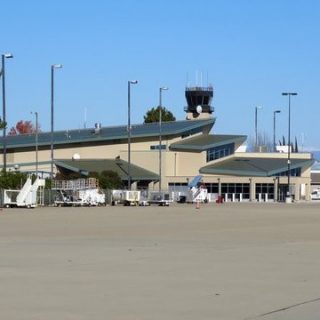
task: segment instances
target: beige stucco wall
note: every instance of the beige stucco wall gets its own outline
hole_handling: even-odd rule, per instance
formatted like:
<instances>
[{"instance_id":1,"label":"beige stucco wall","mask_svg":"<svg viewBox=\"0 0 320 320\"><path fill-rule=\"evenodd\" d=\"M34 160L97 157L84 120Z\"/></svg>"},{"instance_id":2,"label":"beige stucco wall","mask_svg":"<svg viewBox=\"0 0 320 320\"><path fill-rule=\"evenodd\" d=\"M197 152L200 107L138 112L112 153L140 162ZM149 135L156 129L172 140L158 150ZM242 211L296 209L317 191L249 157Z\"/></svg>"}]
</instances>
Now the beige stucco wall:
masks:
<instances>
[{"instance_id":1,"label":"beige stucco wall","mask_svg":"<svg viewBox=\"0 0 320 320\"><path fill-rule=\"evenodd\" d=\"M103 159L114 158L118 156L125 160L128 160L128 146L127 142L122 144L115 144L95 146L80 146L60 149L58 148L54 148L54 159L72 159L73 154L79 154L81 159ZM132 163L139 164L146 169L154 171L155 165L154 167L157 151L150 150L150 145L156 145L159 143L157 139L150 141L131 142L131 157ZM35 151L28 151L24 152L7 153L7 163L8 167L18 164L21 166L21 169L30 170L34 170L35 168L36 155ZM38 150L38 159L39 163L44 162L50 162L51 156L51 151L50 150ZM51 164L47 164L41 165L40 163L39 170L46 168L49 169ZM0 157L0 164L3 165L3 157ZM168 143L165 139L162 143L166 144ZM137 163L134 163L136 159Z\"/></svg>"},{"instance_id":2,"label":"beige stucco wall","mask_svg":"<svg viewBox=\"0 0 320 320\"><path fill-rule=\"evenodd\" d=\"M163 140L162 143L166 145L167 149L161 151L162 159L162 183L163 189L167 189L168 183L184 183L189 181L195 176L199 174L199 169L208 164L206 161L206 152L188 152L170 151L169 147L171 143L181 140L181 138L175 138L170 140ZM55 148L54 153L55 159L71 159L75 153L79 154L81 159L101 159L114 158L118 156L122 159L128 160L128 147L127 143L118 144L95 146L82 146L60 149ZM131 162L139 166L155 173L159 173L159 150L150 150L150 145L158 145L159 141L156 136L155 139L150 140L132 141L131 146ZM275 183L274 177L245 177L214 175L203 175L205 183L245 183ZM20 165L22 171L35 170L35 151L7 153L7 162L8 168L12 167L16 164ZM307 199L309 196L310 182L310 167L302 168L302 177L291 177L291 183L296 185L295 190L295 194L299 193L301 185L305 185ZM49 172L51 167L50 160L51 155L50 150L39 150L38 154L39 170ZM239 153L234 154L238 157L280 158L287 159L287 153ZM311 155L308 153L291 153L291 159L310 159ZM279 177L279 184L287 184L287 177ZM226 160L226 158L215 160L214 162ZM0 156L0 164L4 159ZM158 184L154 184L155 189Z\"/></svg>"}]
</instances>

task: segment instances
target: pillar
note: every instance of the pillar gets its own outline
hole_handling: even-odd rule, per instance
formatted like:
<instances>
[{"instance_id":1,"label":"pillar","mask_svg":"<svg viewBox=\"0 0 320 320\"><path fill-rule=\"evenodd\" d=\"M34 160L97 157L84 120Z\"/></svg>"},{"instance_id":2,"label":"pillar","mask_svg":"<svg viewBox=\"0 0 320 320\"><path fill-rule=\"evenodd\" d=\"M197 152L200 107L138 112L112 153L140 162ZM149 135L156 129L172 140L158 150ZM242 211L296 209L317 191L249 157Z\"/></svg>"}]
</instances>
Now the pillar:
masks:
<instances>
[{"instance_id":1,"label":"pillar","mask_svg":"<svg viewBox=\"0 0 320 320\"><path fill-rule=\"evenodd\" d=\"M251 178L249 179L250 183L250 201L255 201L256 199L255 200L256 196L256 192L255 183L253 178Z\"/></svg>"},{"instance_id":2,"label":"pillar","mask_svg":"<svg viewBox=\"0 0 320 320\"><path fill-rule=\"evenodd\" d=\"M221 196L221 191L222 189L221 184L221 180L222 179L218 178L218 195Z\"/></svg>"},{"instance_id":3,"label":"pillar","mask_svg":"<svg viewBox=\"0 0 320 320\"><path fill-rule=\"evenodd\" d=\"M278 178L274 178L274 202L277 202L278 200L278 189L279 183Z\"/></svg>"},{"instance_id":4,"label":"pillar","mask_svg":"<svg viewBox=\"0 0 320 320\"><path fill-rule=\"evenodd\" d=\"M148 185L148 189L149 191L153 191L155 189L154 184L155 184L154 181L151 181Z\"/></svg>"},{"instance_id":5,"label":"pillar","mask_svg":"<svg viewBox=\"0 0 320 320\"><path fill-rule=\"evenodd\" d=\"M131 190L137 190L137 182L133 182L131 185Z\"/></svg>"},{"instance_id":6,"label":"pillar","mask_svg":"<svg viewBox=\"0 0 320 320\"><path fill-rule=\"evenodd\" d=\"M305 196L305 200L307 201L310 201L311 200L310 195L311 192L310 185L309 183L306 183L305 188L305 194L306 192Z\"/></svg>"}]
</instances>

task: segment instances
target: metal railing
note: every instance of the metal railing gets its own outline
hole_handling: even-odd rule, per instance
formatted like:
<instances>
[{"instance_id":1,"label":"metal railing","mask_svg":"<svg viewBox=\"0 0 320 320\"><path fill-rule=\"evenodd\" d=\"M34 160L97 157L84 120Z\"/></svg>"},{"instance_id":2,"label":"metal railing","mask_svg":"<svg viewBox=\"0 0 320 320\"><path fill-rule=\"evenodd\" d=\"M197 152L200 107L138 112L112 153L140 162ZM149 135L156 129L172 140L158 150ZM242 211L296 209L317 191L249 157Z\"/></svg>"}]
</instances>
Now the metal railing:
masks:
<instances>
[{"instance_id":1,"label":"metal railing","mask_svg":"<svg viewBox=\"0 0 320 320\"><path fill-rule=\"evenodd\" d=\"M53 190L78 190L93 189L98 188L98 180L95 178L89 178L85 179L67 180L53 180L52 189Z\"/></svg>"},{"instance_id":2,"label":"metal railing","mask_svg":"<svg viewBox=\"0 0 320 320\"><path fill-rule=\"evenodd\" d=\"M211 112L214 112L214 107L210 106L202 106L203 110L202 108L202 111L213 113ZM184 108L185 113L186 112L196 112L196 107L186 106Z\"/></svg>"},{"instance_id":3,"label":"metal railing","mask_svg":"<svg viewBox=\"0 0 320 320\"><path fill-rule=\"evenodd\" d=\"M192 87L186 87L186 89L184 90L189 91L213 91L213 87L211 86L206 87L200 86L196 86Z\"/></svg>"}]
</instances>

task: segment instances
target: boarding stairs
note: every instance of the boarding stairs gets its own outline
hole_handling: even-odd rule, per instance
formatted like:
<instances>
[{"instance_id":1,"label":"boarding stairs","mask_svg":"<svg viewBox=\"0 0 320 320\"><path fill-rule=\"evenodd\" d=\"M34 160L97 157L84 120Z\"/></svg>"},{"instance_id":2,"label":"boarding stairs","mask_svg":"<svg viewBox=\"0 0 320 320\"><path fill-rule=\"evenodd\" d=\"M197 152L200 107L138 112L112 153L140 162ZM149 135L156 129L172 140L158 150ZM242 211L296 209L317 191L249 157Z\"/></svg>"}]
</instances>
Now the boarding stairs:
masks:
<instances>
[{"instance_id":1,"label":"boarding stairs","mask_svg":"<svg viewBox=\"0 0 320 320\"><path fill-rule=\"evenodd\" d=\"M28 177L24 185L21 190L4 190L4 206L7 207L15 206L20 207L34 208L39 204L43 204L43 191L45 183L44 179L37 178L33 184L31 177Z\"/></svg>"},{"instance_id":2,"label":"boarding stairs","mask_svg":"<svg viewBox=\"0 0 320 320\"><path fill-rule=\"evenodd\" d=\"M194 202L206 202L207 200L208 194L207 189L202 182L202 178L204 178L200 175L199 175L195 177L194 178L188 185L189 189L189 192L191 196L191 201Z\"/></svg>"}]
</instances>

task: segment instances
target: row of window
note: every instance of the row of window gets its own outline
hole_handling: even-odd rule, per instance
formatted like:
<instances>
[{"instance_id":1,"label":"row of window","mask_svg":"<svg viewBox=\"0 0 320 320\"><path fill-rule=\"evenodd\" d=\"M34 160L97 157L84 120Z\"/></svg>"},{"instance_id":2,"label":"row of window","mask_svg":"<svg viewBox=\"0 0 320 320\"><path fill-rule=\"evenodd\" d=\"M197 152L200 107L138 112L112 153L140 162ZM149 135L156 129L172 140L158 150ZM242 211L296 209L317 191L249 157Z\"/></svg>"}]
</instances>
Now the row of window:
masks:
<instances>
[{"instance_id":1,"label":"row of window","mask_svg":"<svg viewBox=\"0 0 320 320\"><path fill-rule=\"evenodd\" d=\"M290 176L295 177L300 177L301 175L301 168L297 168L295 169L291 169L290 172ZM288 170L281 172L276 174L276 176L288 176Z\"/></svg>"},{"instance_id":2,"label":"row of window","mask_svg":"<svg viewBox=\"0 0 320 320\"><path fill-rule=\"evenodd\" d=\"M268 193L266 194L272 194L273 196L274 190L274 184L272 183L261 184L257 183L256 186L256 194L260 193L264 194Z\"/></svg>"},{"instance_id":3,"label":"row of window","mask_svg":"<svg viewBox=\"0 0 320 320\"><path fill-rule=\"evenodd\" d=\"M248 183L222 183L221 186L221 193L224 194L228 193L232 194L234 193L241 194L239 193L245 194L249 194L250 192L250 184ZM274 191L274 184L272 183L256 183L255 188L256 194L262 193L263 194L268 194L273 195ZM205 185L208 191L208 193L219 193L219 187L218 183L207 183ZM186 188L188 184L184 183L169 183L169 187L171 190L178 189Z\"/></svg>"},{"instance_id":4,"label":"row of window","mask_svg":"<svg viewBox=\"0 0 320 320\"><path fill-rule=\"evenodd\" d=\"M160 149L160 145L151 145L150 148L150 150L159 150ZM161 150L166 150L166 145L165 144L161 144Z\"/></svg>"},{"instance_id":5,"label":"row of window","mask_svg":"<svg viewBox=\"0 0 320 320\"><path fill-rule=\"evenodd\" d=\"M233 200L234 196L236 200L240 200L240 193L242 200L246 200L250 199L250 183L221 183L221 195L225 198L227 194L229 200ZM259 200L265 201L274 199L274 183L256 183L255 186L256 200L261 201ZM180 192L184 193L188 188L187 183L169 183L169 192ZM278 193L277 197L279 201L284 201L287 190L287 185L278 185ZM207 183L206 188L208 189L208 193L219 193L219 187L218 183Z\"/></svg>"},{"instance_id":6,"label":"row of window","mask_svg":"<svg viewBox=\"0 0 320 320\"><path fill-rule=\"evenodd\" d=\"M207 162L218 159L224 157L228 156L234 153L234 143L230 143L230 144L225 145L211 148L207 150L207 155L206 160Z\"/></svg>"}]
</instances>

